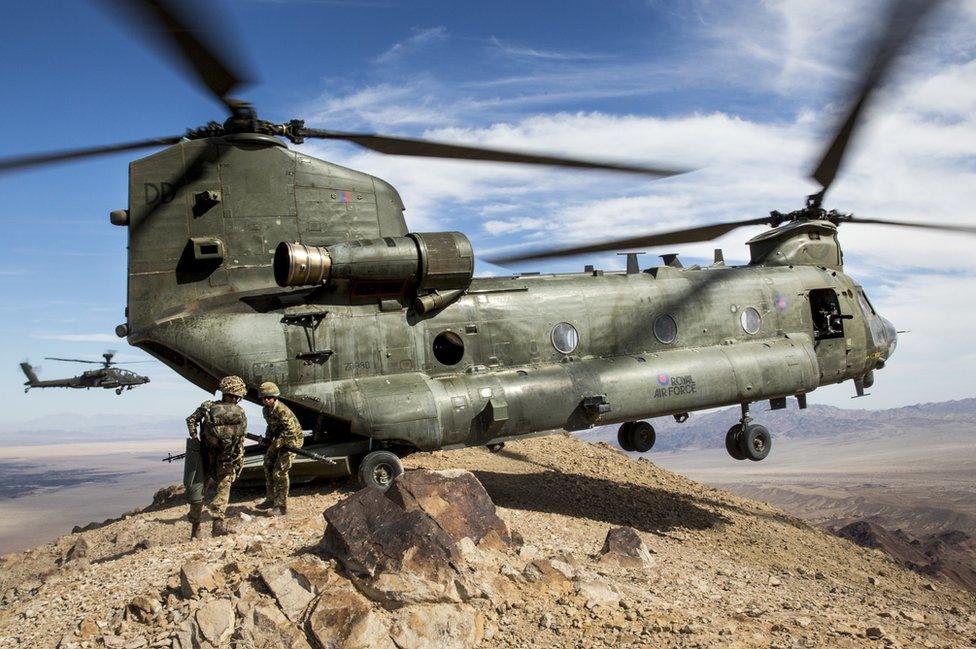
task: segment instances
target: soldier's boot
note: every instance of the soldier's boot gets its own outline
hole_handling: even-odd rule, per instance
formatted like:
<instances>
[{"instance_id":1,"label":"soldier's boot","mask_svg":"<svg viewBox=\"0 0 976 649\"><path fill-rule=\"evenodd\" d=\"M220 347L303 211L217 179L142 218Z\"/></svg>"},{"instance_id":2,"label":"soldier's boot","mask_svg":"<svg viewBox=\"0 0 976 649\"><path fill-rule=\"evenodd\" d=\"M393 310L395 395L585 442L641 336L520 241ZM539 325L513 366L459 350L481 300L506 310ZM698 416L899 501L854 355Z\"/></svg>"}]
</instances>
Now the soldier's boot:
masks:
<instances>
[{"instance_id":1,"label":"soldier's boot","mask_svg":"<svg viewBox=\"0 0 976 649\"><path fill-rule=\"evenodd\" d=\"M287 508L282 506L274 506L267 510L266 515L270 517L274 517L285 516L287 513Z\"/></svg>"},{"instance_id":2,"label":"soldier's boot","mask_svg":"<svg viewBox=\"0 0 976 649\"><path fill-rule=\"evenodd\" d=\"M211 535L215 537L226 535L228 534L227 526L223 519L215 519L212 524L212 528Z\"/></svg>"},{"instance_id":3,"label":"soldier's boot","mask_svg":"<svg viewBox=\"0 0 976 649\"><path fill-rule=\"evenodd\" d=\"M262 510L266 510L271 509L274 505L273 501L269 500L270 499L266 499L260 503L256 505L256 509Z\"/></svg>"},{"instance_id":4,"label":"soldier's boot","mask_svg":"<svg viewBox=\"0 0 976 649\"><path fill-rule=\"evenodd\" d=\"M199 522L194 522L191 526L191 537L190 535L191 540L196 540L202 538L201 526Z\"/></svg>"}]
</instances>

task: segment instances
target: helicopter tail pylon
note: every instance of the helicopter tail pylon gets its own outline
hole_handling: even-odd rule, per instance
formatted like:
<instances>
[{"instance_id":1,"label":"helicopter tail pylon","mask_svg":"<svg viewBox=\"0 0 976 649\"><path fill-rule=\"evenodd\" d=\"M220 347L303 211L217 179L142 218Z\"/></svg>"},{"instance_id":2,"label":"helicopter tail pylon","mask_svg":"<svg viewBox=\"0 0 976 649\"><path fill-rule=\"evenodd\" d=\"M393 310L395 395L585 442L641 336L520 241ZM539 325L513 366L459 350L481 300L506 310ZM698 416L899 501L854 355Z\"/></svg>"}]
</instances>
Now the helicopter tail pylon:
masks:
<instances>
[{"instance_id":1,"label":"helicopter tail pylon","mask_svg":"<svg viewBox=\"0 0 976 649\"><path fill-rule=\"evenodd\" d=\"M26 386L25 391L26 393L32 387L36 386L39 381L39 379L33 367L27 362L23 362L19 365L28 380L23 384Z\"/></svg>"}]
</instances>

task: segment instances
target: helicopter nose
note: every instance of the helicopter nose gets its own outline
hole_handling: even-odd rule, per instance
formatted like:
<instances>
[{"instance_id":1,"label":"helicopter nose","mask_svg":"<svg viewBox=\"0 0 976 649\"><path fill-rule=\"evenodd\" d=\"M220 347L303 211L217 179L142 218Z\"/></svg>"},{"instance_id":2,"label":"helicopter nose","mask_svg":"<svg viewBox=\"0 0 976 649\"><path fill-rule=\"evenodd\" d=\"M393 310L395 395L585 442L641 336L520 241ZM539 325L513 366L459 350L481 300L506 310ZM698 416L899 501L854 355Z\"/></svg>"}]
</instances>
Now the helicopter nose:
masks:
<instances>
[{"instance_id":1,"label":"helicopter nose","mask_svg":"<svg viewBox=\"0 0 976 649\"><path fill-rule=\"evenodd\" d=\"M881 317L884 329L885 337L888 346L886 351L885 360L888 360L894 353L897 346L897 330L891 322L885 318Z\"/></svg>"}]
</instances>

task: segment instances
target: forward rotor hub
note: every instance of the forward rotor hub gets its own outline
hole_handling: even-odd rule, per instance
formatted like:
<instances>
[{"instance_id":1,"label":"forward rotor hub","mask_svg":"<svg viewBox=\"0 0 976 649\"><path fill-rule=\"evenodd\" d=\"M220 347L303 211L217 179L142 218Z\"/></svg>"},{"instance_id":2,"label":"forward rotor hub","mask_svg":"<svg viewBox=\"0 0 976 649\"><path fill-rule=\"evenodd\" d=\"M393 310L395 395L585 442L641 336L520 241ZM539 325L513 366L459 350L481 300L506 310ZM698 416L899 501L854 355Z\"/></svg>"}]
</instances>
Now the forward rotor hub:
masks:
<instances>
[{"instance_id":1,"label":"forward rotor hub","mask_svg":"<svg viewBox=\"0 0 976 649\"><path fill-rule=\"evenodd\" d=\"M236 100L231 100L232 113L224 122L210 121L205 126L194 129L188 129L185 134L186 138L192 140L223 136L233 134L259 134L284 137L294 144L301 144L305 139L302 132L305 124L303 120L292 120L286 123L280 124L258 118L256 111L250 103Z\"/></svg>"},{"instance_id":2,"label":"forward rotor hub","mask_svg":"<svg viewBox=\"0 0 976 649\"><path fill-rule=\"evenodd\" d=\"M853 220L853 215L839 212L836 210L826 210L818 205L811 204L810 199L808 199L807 206L802 209L784 213L775 210L770 212L769 225L774 228L787 223L802 221L828 221L834 225L838 225L843 222L849 222Z\"/></svg>"}]
</instances>

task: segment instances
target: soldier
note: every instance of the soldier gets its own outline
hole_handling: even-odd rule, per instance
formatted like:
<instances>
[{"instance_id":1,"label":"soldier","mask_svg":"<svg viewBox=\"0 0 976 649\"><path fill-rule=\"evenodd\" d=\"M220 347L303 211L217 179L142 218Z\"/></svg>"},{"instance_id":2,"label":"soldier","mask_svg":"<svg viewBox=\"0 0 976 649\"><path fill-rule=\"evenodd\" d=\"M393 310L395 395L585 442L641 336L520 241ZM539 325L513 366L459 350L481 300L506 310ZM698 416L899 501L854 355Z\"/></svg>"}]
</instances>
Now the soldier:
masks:
<instances>
[{"instance_id":1,"label":"soldier","mask_svg":"<svg viewBox=\"0 0 976 649\"><path fill-rule=\"evenodd\" d=\"M260 385L260 399L264 405L263 414L267 424L266 437L268 444L264 460L264 467L266 483L266 500L256 506L260 509L267 509L269 516L279 516L287 513L287 498L290 484L289 473L294 454L283 449L286 445L301 449L304 439L304 434L298 419L288 407L278 399L280 391L277 385L271 382L265 382Z\"/></svg>"},{"instance_id":2,"label":"soldier","mask_svg":"<svg viewBox=\"0 0 976 649\"><path fill-rule=\"evenodd\" d=\"M243 442L247 427L246 415L238 403L246 395L246 385L239 376L227 376L220 381L219 388L222 393L221 401L204 401L186 420L190 436L196 440L199 424L203 424L201 451L207 478L217 482L216 490L207 507L213 519L212 536L219 536L227 533L224 519L232 485L243 467ZM199 538L203 501L191 502L188 518L192 525L191 538Z\"/></svg>"}]
</instances>

